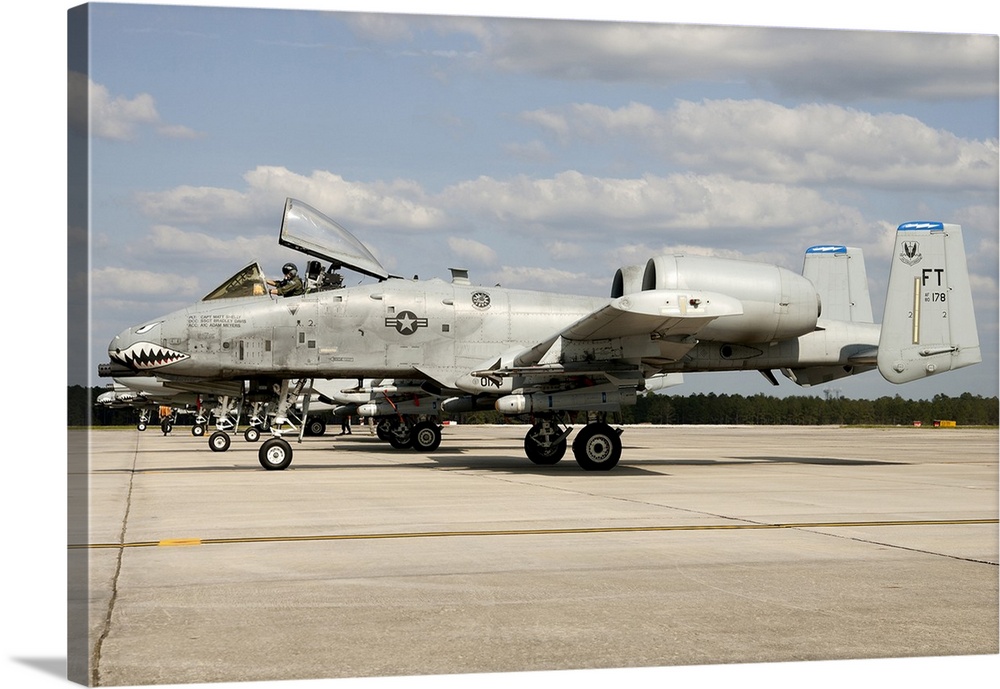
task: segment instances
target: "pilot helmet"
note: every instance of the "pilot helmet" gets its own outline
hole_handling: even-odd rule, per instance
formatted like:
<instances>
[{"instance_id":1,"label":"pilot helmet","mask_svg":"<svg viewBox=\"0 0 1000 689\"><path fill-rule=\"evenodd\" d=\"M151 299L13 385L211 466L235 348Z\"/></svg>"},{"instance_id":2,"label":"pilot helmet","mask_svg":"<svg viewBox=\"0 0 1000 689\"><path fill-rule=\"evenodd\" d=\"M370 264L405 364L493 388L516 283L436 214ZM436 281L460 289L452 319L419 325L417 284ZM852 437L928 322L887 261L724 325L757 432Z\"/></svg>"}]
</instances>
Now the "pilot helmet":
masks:
<instances>
[{"instance_id":1,"label":"pilot helmet","mask_svg":"<svg viewBox=\"0 0 1000 689\"><path fill-rule=\"evenodd\" d=\"M289 262L282 267L282 271L284 275L290 278L294 278L297 274L297 266L293 263Z\"/></svg>"}]
</instances>

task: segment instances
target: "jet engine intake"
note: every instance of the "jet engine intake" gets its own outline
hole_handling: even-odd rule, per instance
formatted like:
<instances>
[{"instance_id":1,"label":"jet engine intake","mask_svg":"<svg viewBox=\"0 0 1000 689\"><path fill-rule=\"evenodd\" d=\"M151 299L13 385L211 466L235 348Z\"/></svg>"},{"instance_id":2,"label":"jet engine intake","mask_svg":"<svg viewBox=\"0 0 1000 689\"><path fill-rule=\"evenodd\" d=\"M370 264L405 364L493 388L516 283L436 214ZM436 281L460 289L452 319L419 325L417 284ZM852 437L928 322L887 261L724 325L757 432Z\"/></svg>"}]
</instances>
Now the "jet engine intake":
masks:
<instances>
[{"instance_id":1,"label":"jet engine intake","mask_svg":"<svg viewBox=\"0 0 1000 689\"><path fill-rule=\"evenodd\" d=\"M617 270L614 278L611 293L611 297L616 298L641 291L643 288L642 284L645 267L644 265L634 265L630 266L623 266Z\"/></svg>"}]
</instances>

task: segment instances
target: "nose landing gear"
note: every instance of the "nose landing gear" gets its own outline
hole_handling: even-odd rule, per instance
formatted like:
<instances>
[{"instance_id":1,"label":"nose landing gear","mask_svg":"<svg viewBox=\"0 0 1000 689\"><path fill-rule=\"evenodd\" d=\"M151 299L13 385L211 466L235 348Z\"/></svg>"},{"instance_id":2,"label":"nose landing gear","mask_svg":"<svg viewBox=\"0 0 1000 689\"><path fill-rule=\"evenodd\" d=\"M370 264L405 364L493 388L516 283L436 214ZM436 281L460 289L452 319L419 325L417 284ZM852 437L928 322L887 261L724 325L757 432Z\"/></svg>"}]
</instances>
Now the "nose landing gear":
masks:
<instances>
[{"instance_id":1,"label":"nose landing gear","mask_svg":"<svg viewBox=\"0 0 1000 689\"><path fill-rule=\"evenodd\" d=\"M293 453L291 446L287 441L279 437L274 437L265 441L261 446L258 453L259 462L264 469L269 470L282 470L288 467L292 461Z\"/></svg>"}]
</instances>

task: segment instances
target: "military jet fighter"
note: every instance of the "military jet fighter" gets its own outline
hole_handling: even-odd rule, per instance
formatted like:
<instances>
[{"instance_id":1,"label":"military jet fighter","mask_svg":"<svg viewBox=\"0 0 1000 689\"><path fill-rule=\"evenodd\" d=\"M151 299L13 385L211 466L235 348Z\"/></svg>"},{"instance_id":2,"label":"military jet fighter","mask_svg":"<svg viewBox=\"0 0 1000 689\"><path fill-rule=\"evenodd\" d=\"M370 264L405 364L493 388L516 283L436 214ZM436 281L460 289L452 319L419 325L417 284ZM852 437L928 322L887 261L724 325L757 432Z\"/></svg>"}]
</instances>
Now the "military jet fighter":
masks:
<instances>
[{"instance_id":1,"label":"military jet fighter","mask_svg":"<svg viewBox=\"0 0 1000 689\"><path fill-rule=\"evenodd\" d=\"M95 401L95 405L110 409L122 409L131 408L139 411L139 419L136 425L138 431L145 431L148 427L152 415L152 411L158 404L148 399L142 392L135 390L117 380L108 386L107 391L100 394Z\"/></svg>"},{"instance_id":2,"label":"military jet fighter","mask_svg":"<svg viewBox=\"0 0 1000 689\"><path fill-rule=\"evenodd\" d=\"M332 263L326 274L346 267L378 281L352 287L318 288L296 297L269 296L260 265L251 263L194 305L124 330L109 343L110 372L149 373L182 386L219 381L246 381L260 389L291 380L326 378L385 378L423 381L424 388L444 397L454 396L456 409L488 403L505 414L529 416L532 422L523 442L526 455L536 464L552 464L563 458L572 431L570 413L588 412L571 445L576 462L586 470L609 470L622 455L621 431L608 422L607 416L636 401L637 394L664 381L665 374L701 371L757 370L776 385L775 370L805 387L876 369L889 381L899 384L977 363L981 358L961 231L957 225L934 222L905 223L897 229L883 324L873 323L862 250L839 245L815 246L806 250L803 275L771 264L710 257L665 254L617 271L608 298L475 286L464 273L453 271L452 281L404 279L390 275L359 240L321 212L295 199L286 199L278 243ZM293 458L288 441L274 436L260 446L259 461L266 469L285 469ZM418 447L433 448L440 442L440 426L428 419L407 430ZM320 275L321 264L306 271Z\"/></svg>"},{"instance_id":3,"label":"military jet fighter","mask_svg":"<svg viewBox=\"0 0 1000 689\"><path fill-rule=\"evenodd\" d=\"M170 408L170 414L165 416L161 414L161 428L165 435L171 431L178 414L196 414L195 423L192 427L192 433L197 436L204 435L207 420L201 415L202 398L198 395L166 386L159 379L149 376L134 376L125 378L116 378L109 386L109 390L99 395L96 400L96 404L108 408L133 408L139 411L139 420L136 427L140 431L146 431L154 409Z\"/></svg>"}]
</instances>

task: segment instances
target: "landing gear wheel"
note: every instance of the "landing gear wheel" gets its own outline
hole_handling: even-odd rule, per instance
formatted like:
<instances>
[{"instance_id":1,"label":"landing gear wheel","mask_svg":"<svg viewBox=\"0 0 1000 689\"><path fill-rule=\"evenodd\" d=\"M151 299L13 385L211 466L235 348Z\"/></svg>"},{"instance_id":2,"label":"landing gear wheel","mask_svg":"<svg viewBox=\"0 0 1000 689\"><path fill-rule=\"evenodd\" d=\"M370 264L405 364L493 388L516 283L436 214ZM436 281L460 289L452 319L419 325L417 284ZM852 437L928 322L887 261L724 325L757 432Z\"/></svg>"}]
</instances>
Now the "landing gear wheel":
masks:
<instances>
[{"instance_id":1,"label":"landing gear wheel","mask_svg":"<svg viewBox=\"0 0 1000 689\"><path fill-rule=\"evenodd\" d=\"M192 427L191 432L193 436L198 437L204 436L206 432L205 426L201 424L197 424Z\"/></svg>"},{"instance_id":2,"label":"landing gear wheel","mask_svg":"<svg viewBox=\"0 0 1000 689\"><path fill-rule=\"evenodd\" d=\"M622 447L619 433L609 425L605 423L595 423L584 427L573 442L573 450L577 463L584 469L590 471L606 471L612 469L619 462L622 451Z\"/></svg>"},{"instance_id":3,"label":"landing gear wheel","mask_svg":"<svg viewBox=\"0 0 1000 689\"><path fill-rule=\"evenodd\" d=\"M260 438L261 433L257 427L252 426L247 428L244 432L244 437L247 442L257 442Z\"/></svg>"},{"instance_id":4,"label":"landing gear wheel","mask_svg":"<svg viewBox=\"0 0 1000 689\"><path fill-rule=\"evenodd\" d=\"M321 419L315 419L308 422L306 431L309 436L320 436L324 435L326 428L326 423Z\"/></svg>"},{"instance_id":5,"label":"landing gear wheel","mask_svg":"<svg viewBox=\"0 0 1000 689\"><path fill-rule=\"evenodd\" d=\"M231 442L229 435L223 431L216 431L209 437L209 445L212 451L217 452L224 452L229 449Z\"/></svg>"},{"instance_id":6,"label":"landing gear wheel","mask_svg":"<svg viewBox=\"0 0 1000 689\"><path fill-rule=\"evenodd\" d=\"M383 419L376 424L376 431L377 437L381 440L387 442L390 440L391 434L392 424L389 420Z\"/></svg>"},{"instance_id":7,"label":"landing gear wheel","mask_svg":"<svg viewBox=\"0 0 1000 689\"><path fill-rule=\"evenodd\" d=\"M559 430L549 423L550 432L545 432L546 424L538 423L533 426L526 435L524 441L524 450L528 459L537 465L554 465L562 459L567 449L567 444L565 438L556 442L551 442L550 436Z\"/></svg>"},{"instance_id":8,"label":"landing gear wheel","mask_svg":"<svg viewBox=\"0 0 1000 689\"><path fill-rule=\"evenodd\" d=\"M172 430L172 423L168 420L163 420L160 425L161 425L161 430L164 435L168 435Z\"/></svg>"},{"instance_id":9,"label":"landing gear wheel","mask_svg":"<svg viewBox=\"0 0 1000 689\"><path fill-rule=\"evenodd\" d=\"M396 449L402 449L409 448L412 444L412 429L407 423L399 422L392 425L389 433L388 440L391 446Z\"/></svg>"},{"instance_id":10,"label":"landing gear wheel","mask_svg":"<svg viewBox=\"0 0 1000 689\"><path fill-rule=\"evenodd\" d=\"M440 427L436 424L430 421L426 421L417 424L412 430L411 435L413 449L420 452L432 452L437 449L440 444L442 436Z\"/></svg>"},{"instance_id":11,"label":"landing gear wheel","mask_svg":"<svg viewBox=\"0 0 1000 689\"><path fill-rule=\"evenodd\" d=\"M290 444L282 438L271 438L263 443L258 453L259 461L262 467L268 470L282 470L289 466L292 460L293 451Z\"/></svg>"},{"instance_id":12,"label":"landing gear wheel","mask_svg":"<svg viewBox=\"0 0 1000 689\"><path fill-rule=\"evenodd\" d=\"M137 425L137 430L140 431L145 431L147 428L147 424L144 422L139 422Z\"/></svg>"}]
</instances>

